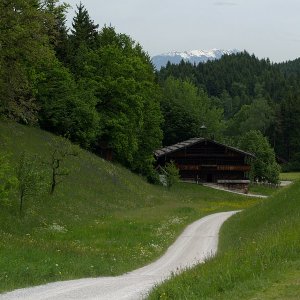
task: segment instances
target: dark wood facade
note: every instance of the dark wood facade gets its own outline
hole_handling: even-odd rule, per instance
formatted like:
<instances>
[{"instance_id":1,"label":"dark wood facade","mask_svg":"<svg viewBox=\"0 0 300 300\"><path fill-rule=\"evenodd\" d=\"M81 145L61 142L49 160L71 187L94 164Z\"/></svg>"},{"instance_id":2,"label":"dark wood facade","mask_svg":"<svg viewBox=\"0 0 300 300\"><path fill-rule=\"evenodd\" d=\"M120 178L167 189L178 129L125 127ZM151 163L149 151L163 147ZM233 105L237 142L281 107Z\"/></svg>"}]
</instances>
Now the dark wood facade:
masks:
<instances>
[{"instance_id":1,"label":"dark wood facade","mask_svg":"<svg viewBox=\"0 0 300 300\"><path fill-rule=\"evenodd\" d=\"M167 162L173 161L179 169L180 175L182 180L196 181L199 182L215 183L230 186L236 186L239 188L244 188L248 183L248 174L250 170L249 161L253 155L238 149L221 144L215 141L201 138L195 138L155 151L155 154L157 166L163 167Z\"/></svg>"}]
</instances>

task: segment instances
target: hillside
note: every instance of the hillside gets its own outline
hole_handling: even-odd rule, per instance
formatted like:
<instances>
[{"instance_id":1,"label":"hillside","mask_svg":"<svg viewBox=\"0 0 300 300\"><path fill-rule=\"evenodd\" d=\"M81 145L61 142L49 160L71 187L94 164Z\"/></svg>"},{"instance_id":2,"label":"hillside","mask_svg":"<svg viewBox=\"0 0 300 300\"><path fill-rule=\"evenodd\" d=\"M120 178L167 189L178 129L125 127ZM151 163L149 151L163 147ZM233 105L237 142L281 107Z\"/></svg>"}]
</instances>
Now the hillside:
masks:
<instances>
[{"instance_id":1,"label":"hillside","mask_svg":"<svg viewBox=\"0 0 300 300\"><path fill-rule=\"evenodd\" d=\"M225 55L221 59L195 65L183 61L179 64L170 64L158 71L158 79L163 89L167 88L171 77L192 84L194 88L198 89L208 95L201 98L208 98L211 106L210 112L219 108L221 116L211 116L206 119L204 114L202 119L208 129L214 129L209 133L231 141L238 140L246 133L252 130L257 130L267 137L277 155L290 162L287 169L291 171L299 171L299 148L297 144L299 137L300 103L299 90L300 85L299 66L299 60L281 64L273 64L267 59L260 59L246 52L229 55ZM168 134L174 127L170 121L170 109L163 113L165 119L164 128L164 139ZM177 119L185 118L175 111ZM188 107L188 96L185 100L184 107ZM181 121L180 125L192 123ZM183 130L188 134L189 130ZM163 99L167 98L167 93Z\"/></svg>"},{"instance_id":2,"label":"hillside","mask_svg":"<svg viewBox=\"0 0 300 300\"><path fill-rule=\"evenodd\" d=\"M49 195L49 183L50 171L48 165L53 146L53 135L39 129L21 125L11 122L0 122L1 153L6 153L12 165L16 165L22 152L40 157L47 185L39 195L28 196L24 201L23 217L19 217L19 205L16 193L6 202L0 201L0 292L22 287L60 280L105 275L117 275L144 265L160 256L185 226L198 218L213 212L242 209L253 205L259 201L191 184L180 184L169 190L159 186L150 185L141 177L118 165L110 163L88 152L82 150L79 157L69 157L65 164L70 170L70 174L65 177L52 196Z\"/></svg>"},{"instance_id":3,"label":"hillside","mask_svg":"<svg viewBox=\"0 0 300 300\"><path fill-rule=\"evenodd\" d=\"M266 201L252 208L246 210L229 219L222 228L218 255L215 259L211 259L206 264L188 271L157 288L148 299L183 299L182 294L185 299L299 299L300 289L300 231L300 198L299 193L300 181L272 196Z\"/></svg>"}]
</instances>

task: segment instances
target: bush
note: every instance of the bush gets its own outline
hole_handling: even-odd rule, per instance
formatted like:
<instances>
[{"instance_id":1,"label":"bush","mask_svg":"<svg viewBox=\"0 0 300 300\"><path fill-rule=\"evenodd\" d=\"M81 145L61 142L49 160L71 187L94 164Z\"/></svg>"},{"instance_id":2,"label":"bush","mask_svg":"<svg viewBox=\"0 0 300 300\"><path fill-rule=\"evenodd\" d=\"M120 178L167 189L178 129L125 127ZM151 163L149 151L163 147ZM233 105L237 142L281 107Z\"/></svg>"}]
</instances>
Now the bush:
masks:
<instances>
[{"instance_id":1,"label":"bush","mask_svg":"<svg viewBox=\"0 0 300 300\"><path fill-rule=\"evenodd\" d=\"M166 164L165 170L167 174L166 176L167 182L167 187L170 188L175 184L178 183L178 182L180 178L179 173L179 169L178 169L173 161L170 161L172 162Z\"/></svg>"}]
</instances>

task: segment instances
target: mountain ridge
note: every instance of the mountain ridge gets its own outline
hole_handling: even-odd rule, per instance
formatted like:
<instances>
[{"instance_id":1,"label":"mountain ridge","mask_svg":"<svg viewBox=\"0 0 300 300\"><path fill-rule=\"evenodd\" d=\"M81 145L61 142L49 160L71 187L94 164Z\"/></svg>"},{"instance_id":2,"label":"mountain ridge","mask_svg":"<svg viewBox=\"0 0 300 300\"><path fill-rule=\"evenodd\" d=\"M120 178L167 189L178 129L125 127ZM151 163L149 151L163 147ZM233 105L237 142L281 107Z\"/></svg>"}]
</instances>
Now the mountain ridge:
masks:
<instances>
[{"instance_id":1,"label":"mountain ridge","mask_svg":"<svg viewBox=\"0 0 300 300\"><path fill-rule=\"evenodd\" d=\"M169 62L173 64L180 64L181 60L188 61L192 63L204 63L211 60L215 60L219 59L224 55L228 55L235 54L241 52L240 50L236 49L229 49L229 50L213 48L214 49L206 50L197 49L199 50L181 51L172 51L153 56L152 61L156 69L159 70L163 67Z\"/></svg>"}]
</instances>

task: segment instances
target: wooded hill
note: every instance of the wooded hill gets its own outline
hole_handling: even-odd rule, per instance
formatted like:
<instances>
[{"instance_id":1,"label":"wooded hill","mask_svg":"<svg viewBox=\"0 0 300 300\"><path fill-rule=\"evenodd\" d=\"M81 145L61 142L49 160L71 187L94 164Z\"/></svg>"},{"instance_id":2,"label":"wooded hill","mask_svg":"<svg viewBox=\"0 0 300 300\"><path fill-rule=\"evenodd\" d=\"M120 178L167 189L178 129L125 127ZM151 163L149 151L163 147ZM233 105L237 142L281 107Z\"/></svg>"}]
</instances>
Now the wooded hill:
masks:
<instances>
[{"instance_id":1,"label":"wooded hill","mask_svg":"<svg viewBox=\"0 0 300 300\"><path fill-rule=\"evenodd\" d=\"M66 28L66 18L67 4L59 4L59 0L42 0L1 1L0 6L0 91L0 115L5 118L13 119L21 123L35 125L59 135L65 136L83 147L99 153L103 147L113 149L115 159L130 169L151 177L152 172L153 150L160 146L162 137L160 126L162 119L159 103L160 96L158 87L155 81L155 74L149 56L128 35L116 33L113 27L105 26L101 29L91 20L87 11L81 3L78 7L70 31Z\"/></svg>"},{"instance_id":2,"label":"wooded hill","mask_svg":"<svg viewBox=\"0 0 300 300\"><path fill-rule=\"evenodd\" d=\"M300 133L299 129L300 121L300 68L299 59L281 64L273 64L267 59L260 60L253 55L244 52L228 56L227 54L219 60L194 65L183 61L178 65L169 64L158 72L158 80L162 86L166 86L170 77L188 82L208 97L213 108L221 110L224 118L219 118L219 123L224 122L220 131L214 130L214 134L221 135L225 139L231 138L234 142L238 137L251 130L258 130L264 134L275 149L277 155L291 162L290 168L299 168L300 154Z\"/></svg>"},{"instance_id":3,"label":"wooded hill","mask_svg":"<svg viewBox=\"0 0 300 300\"><path fill-rule=\"evenodd\" d=\"M68 138L73 142L100 155L105 150L113 151L115 160L132 170L146 176L152 183L157 177L153 169L153 151L163 145L168 145L195 136L211 137L232 145L243 147L245 138L250 134L257 145L266 136L278 155L291 162L289 167L295 169L300 168L299 140L300 102L299 90L300 86L299 61L276 65L267 60L260 60L246 52L230 56L224 56L221 60L197 65L182 62L178 65L168 65L156 74L148 54L126 34L117 33L113 27L105 26L101 29L90 17L88 12L82 4L78 6L70 31L66 25L67 4L60 4L58 0L21 0L11 1L0 2L0 118L14 120L21 123L37 126ZM263 158L265 165L274 165L274 153L270 154ZM204 133L200 128L202 123L208 128Z\"/></svg>"}]
</instances>

